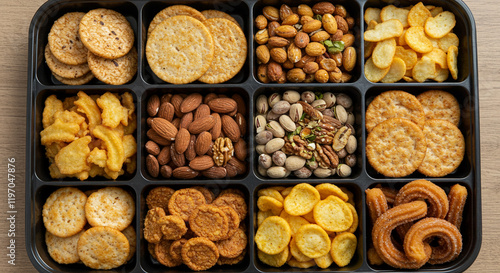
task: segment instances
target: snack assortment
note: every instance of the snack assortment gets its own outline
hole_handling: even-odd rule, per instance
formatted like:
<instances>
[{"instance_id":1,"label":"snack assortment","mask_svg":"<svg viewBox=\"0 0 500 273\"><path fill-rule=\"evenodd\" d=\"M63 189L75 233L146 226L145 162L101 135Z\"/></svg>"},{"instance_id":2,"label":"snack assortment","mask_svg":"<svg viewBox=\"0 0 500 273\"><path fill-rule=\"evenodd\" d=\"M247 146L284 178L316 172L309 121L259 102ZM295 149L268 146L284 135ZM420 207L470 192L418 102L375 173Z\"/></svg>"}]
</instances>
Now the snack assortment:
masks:
<instances>
[{"instance_id":1,"label":"snack assortment","mask_svg":"<svg viewBox=\"0 0 500 273\"><path fill-rule=\"evenodd\" d=\"M353 99L344 93L320 92L305 91L301 93L289 89L282 94L274 93L269 96L263 95L258 96L256 102L256 116L254 121L255 131L255 148L258 155L258 173L264 177L277 178L288 177L292 172L295 177L303 179L311 177L326 178L336 174L341 177L347 177L351 175L352 169L356 164L357 139L354 131L355 118L353 111Z\"/></svg>"},{"instance_id":2,"label":"snack assortment","mask_svg":"<svg viewBox=\"0 0 500 273\"><path fill-rule=\"evenodd\" d=\"M221 11L210 10L204 11L208 18L201 12L191 7L183 5L172 5L158 12L149 25L145 52L148 63L154 74L164 81L175 84L186 84L197 80L204 83L215 84L226 82L235 76L241 69L246 61L247 49L247 43L245 35L236 20L229 15Z\"/></svg>"},{"instance_id":3,"label":"snack assortment","mask_svg":"<svg viewBox=\"0 0 500 273\"><path fill-rule=\"evenodd\" d=\"M114 10L101 8L91 10L87 13L79 12L68 12L54 22L48 36L48 43L45 49L45 61L55 78L63 84L74 85L86 84L95 77L106 84L119 85L129 82L137 72L137 51L134 46L134 31L125 17Z\"/></svg>"},{"instance_id":4,"label":"snack assortment","mask_svg":"<svg viewBox=\"0 0 500 273\"><path fill-rule=\"evenodd\" d=\"M49 169L52 179L62 179L68 177L75 177L81 180L85 180L89 177L103 176L108 179L116 179L126 172L131 174L135 172L137 145L134 135L137 125L134 100L133 96L127 92L120 94L107 92L102 95L87 95L84 91L79 91L77 96L67 97L62 101L58 99L56 95L50 95L45 101L42 119L43 129L40 133L41 144L45 146L45 153L50 163Z\"/></svg>"},{"instance_id":5,"label":"snack assortment","mask_svg":"<svg viewBox=\"0 0 500 273\"><path fill-rule=\"evenodd\" d=\"M175 267L185 263L193 271L207 270L216 265L232 265L240 263L246 255L248 240L243 220L247 217L248 209L243 192L237 189L225 189L216 197L211 190L200 186L175 190L168 187L162 186L153 188L146 197L146 202L149 209L145 218L143 234L148 244L148 250L152 257L160 263L168 267Z\"/></svg>"},{"instance_id":6,"label":"snack assortment","mask_svg":"<svg viewBox=\"0 0 500 273\"><path fill-rule=\"evenodd\" d=\"M366 26L364 37L365 42L364 55L366 60L364 73L367 79L372 82L393 83L403 80L407 82L423 82L430 80L441 82L447 80L450 73L454 80L458 80L458 54L459 38L452 32L456 22L455 16L452 12L444 11L442 7L424 4L420 2L415 5L407 7L397 7L393 5L388 5L381 9L369 7L365 10L364 19Z\"/></svg>"},{"instance_id":7,"label":"snack assortment","mask_svg":"<svg viewBox=\"0 0 500 273\"><path fill-rule=\"evenodd\" d=\"M81 262L86 266L95 269L112 269L120 266L131 260L135 256L136 242L136 235L132 224L135 214L135 201L127 191L116 187L109 187L83 192L75 187L63 187L52 192L45 202L42 212L45 229L45 241L49 255L56 262L60 264L71 264Z\"/></svg>"},{"instance_id":8,"label":"snack assortment","mask_svg":"<svg viewBox=\"0 0 500 273\"><path fill-rule=\"evenodd\" d=\"M246 106L243 98L237 94L233 94L230 98L221 94L210 93L204 96L199 93L185 94L178 94L166 93L160 97L156 94L151 96L147 101L148 125L147 136L149 140L144 144L147 153L146 162L146 168L149 174L155 178L160 175L164 178L192 179L201 176L212 179L219 179L230 178L246 173L247 168L244 162L247 160L247 144L244 138L247 130L246 116Z\"/></svg>"},{"instance_id":9,"label":"snack assortment","mask_svg":"<svg viewBox=\"0 0 500 273\"><path fill-rule=\"evenodd\" d=\"M415 180L405 185L398 191L389 188L377 187L366 190L366 202L373 227L371 233L373 246L368 252L368 262L373 265L380 265L385 263L392 267L402 269L417 269L428 263L435 265L447 263L456 259L462 251L463 241L460 231L462 216L468 194L466 188L458 184L452 185L447 196L442 188L427 180Z\"/></svg>"},{"instance_id":10,"label":"snack assortment","mask_svg":"<svg viewBox=\"0 0 500 273\"><path fill-rule=\"evenodd\" d=\"M433 90L422 93L416 97L409 93L402 91L385 91L373 99L366 110L366 127L368 134L366 141L366 153L369 164L379 173L388 177L403 177L411 174L417 170L428 177L442 177L454 172L462 162L465 152L465 142L464 137L458 126L460 118L460 110L458 102L453 95L444 91Z\"/></svg>"},{"instance_id":11,"label":"snack assortment","mask_svg":"<svg viewBox=\"0 0 500 273\"><path fill-rule=\"evenodd\" d=\"M355 37L353 31L355 20L342 5L336 5L332 2L320 2L310 6L304 3L292 8L284 3L279 9L272 6L266 6L262 9L262 13L255 17L254 22L256 30L254 39L257 44L255 53L258 63L256 78L263 83L274 82L282 83L289 82L298 83L303 82L307 83L316 82L324 83L329 82L339 83L344 82L349 82L352 77L351 73L355 68L357 55L355 47Z\"/></svg>"},{"instance_id":12,"label":"snack assortment","mask_svg":"<svg viewBox=\"0 0 500 273\"><path fill-rule=\"evenodd\" d=\"M338 187L333 184L325 183L314 186L305 183L286 188L279 186L260 189L257 194L257 223L258 227L254 238L258 250L258 258L262 263L275 267L280 267L286 264L292 267L307 268L317 266L324 269L329 267L334 263L339 267L348 266L357 249L357 238L355 234L359 221L358 215L354 206L353 194L347 189Z\"/></svg>"}]
</instances>

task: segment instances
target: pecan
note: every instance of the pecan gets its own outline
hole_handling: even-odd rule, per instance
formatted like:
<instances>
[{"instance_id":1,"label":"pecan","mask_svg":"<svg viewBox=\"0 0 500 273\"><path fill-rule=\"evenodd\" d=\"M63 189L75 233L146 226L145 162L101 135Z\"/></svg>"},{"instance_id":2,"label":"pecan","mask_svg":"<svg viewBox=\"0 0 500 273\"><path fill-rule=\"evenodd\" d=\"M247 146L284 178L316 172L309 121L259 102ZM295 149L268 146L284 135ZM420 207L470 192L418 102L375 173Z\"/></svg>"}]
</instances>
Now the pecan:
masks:
<instances>
[{"instance_id":1,"label":"pecan","mask_svg":"<svg viewBox=\"0 0 500 273\"><path fill-rule=\"evenodd\" d=\"M327 155L330 161L330 165L332 168L336 168L337 167L339 163L339 159L338 155L334 152L331 146L325 145L324 148L323 152Z\"/></svg>"},{"instance_id":2,"label":"pecan","mask_svg":"<svg viewBox=\"0 0 500 273\"><path fill-rule=\"evenodd\" d=\"M225 166L230 159L231 159L234 154L234 148L232 144L232 141L228 138L224 138L220 137L216 139L212 149L213 153L213 158L216 165L220 167Z\"/></svg>"},{"instance_id":3,"label":"pecan","mask_svg":"<svg viewBox=\"0 0 500 273\"><path fill-rule=\"evenodd\" d=\"M301 101L297 102L301 104L303 108L303 112L310 116L312 120L322 120L323 118L323 116L321 112L315 109L309 104L303 101Z\"/></svg>"},{"instance_id":4,"label":"pecan","mask_svg":"<svg viewBox=\"0 0 500 273\"><path fill-rule=\"evenodd\" d=\"M325 165L330 166L331 164L331 163L328 157L324 152L324 151L321 145L316 145L316 150L320 159L320 164L322 161Z\"/></svg>"}]
</instances>

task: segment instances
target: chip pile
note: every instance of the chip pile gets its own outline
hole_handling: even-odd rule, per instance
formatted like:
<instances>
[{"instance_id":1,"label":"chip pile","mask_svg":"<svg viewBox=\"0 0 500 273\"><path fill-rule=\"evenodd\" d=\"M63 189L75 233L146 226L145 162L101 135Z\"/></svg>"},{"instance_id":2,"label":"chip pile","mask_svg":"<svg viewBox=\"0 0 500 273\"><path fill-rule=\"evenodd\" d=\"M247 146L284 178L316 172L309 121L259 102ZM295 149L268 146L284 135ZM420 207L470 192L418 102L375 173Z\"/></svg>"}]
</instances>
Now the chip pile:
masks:
<instances>
[{"instance_id":1,"label":"chip pile","mask_svg":"<svg viewBox=\"0 0 500 273\"><path fill-rule=\"evenodd\" d=\"M348 190L329 183L318 184L314 187L307 183L303 183L292 187L270 187L259 190L257 204L259 210L257 215L258 227L255 237L255 242L258 249L258 257L261 262L274 267L282 267L286 262L289 266L301 268L309 268L315 266L322 268L328 268L334 263L339 267L347 266L353 257L357 247L357 238L354 234L359 224L358 215L354 207L353 194Z\"/></svg>"},{"instance_id":2,"label":"chip pile","mask_svg":"<svg viewBox=\"0 0 500 273\"><path fill-rule=\"evenodd\" d=\"M120 95L107 92L102 95L88 95L80 90L76 96L68 97L62 101L58 99L56 95L51 95L46 99L42 122L44 129L40 132L41 144L45 146L46 155L50 163L49 169L51 178L60 179L71 177L75 177L83 181L89 177L103 176L109 179L116 179L125 173L134 173L136 168L136 155L137 147L136 140L133 135L136 130L137 123L133 96L127 92Z\"/></svg>"}]
</instances>

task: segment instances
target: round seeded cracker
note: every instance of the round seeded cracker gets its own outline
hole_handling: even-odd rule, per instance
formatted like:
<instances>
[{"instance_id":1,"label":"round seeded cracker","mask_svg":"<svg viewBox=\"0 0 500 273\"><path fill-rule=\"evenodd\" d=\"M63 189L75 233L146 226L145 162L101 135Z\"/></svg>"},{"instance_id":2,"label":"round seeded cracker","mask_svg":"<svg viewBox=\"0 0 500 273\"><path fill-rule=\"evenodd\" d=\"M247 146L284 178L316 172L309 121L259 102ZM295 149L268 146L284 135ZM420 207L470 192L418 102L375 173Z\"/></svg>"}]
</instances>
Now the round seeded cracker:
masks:
<instances>
[{"instance_id":1,"label":"round seeded cracker","mask_svg":"<svg viewBox=\"0 0 500 273\"><path fill-rule=\"evenodd\" d=\"M83 44L80 39L78 32L80 20L86 14L82 12L70 12L65 14L54 22L48 36L48 44L52 53L60 62L71 65L76 65L85 64L87 61L87 49Z\"/></svg>"},{"instance_id":2,"label":"round seeded cracker","mask_svg":"<svg viewBox=\"0 0 500 273\"><path fill-rule=\"evenodd\" d=\"M77 249L77 244L80 237L83 234L84 230L72 236L64 238L58 237L54 235L47 231L45 235L45 241L47 246L47 250L52 259L60 264L70 264L79 262L80 260Z\"/></svg>"},{"instance_id":3,"label":"round seeded cracker","mask_svg":"<svg viewBox=\"0 0 500 273\"><path fill-rule=\"evenodd\" d=\"M206 19L217 18L222 18L227 19L231 21L237 25L241 27L234 17L222 11L216 10L205 10L201 12Z\"/></svg>"},{"instance_id":4,"label":"round seeded cracker","mask_svg":"<svg viewBox=\"0 0 500 273\"><path fill-rule=\"evenodd\" d=\"M64 84L71 85L83 85L91 81L94 77L95 76L91 73L93 72L89 72L84 75L80 77L76 78L65 78L53 73L53 76L60 82Z\"/></svg>"},{"instance_id":5,"label":"round seeded cracker","mask_svg":"<svg viewBox=\"0 0 500 273\"><path fill-rule=\"evenodd\" d=\"M78 242L78 253L81 261L87 266L94 269L110 269L118 267L125 263L130 251L129 242L126 236L116 229L108 227L93 227L83 233Z\"/></svg>"},{"instance_id":6,"label":"round seeded cracker","mask_svg":"<svg viewBox=\"0 0 500 273\"><path fill-rule=\"evenodd\" d=\"M88 64L86 63L78 65L71 65L65 64L59 61L52 53L48 44L47 44L45 48L45 59L46 63L51 71L61 77L71 79L78 78L83 76L87 74L90 70Z\"/></svg>"},{"instance_id":7,"label":"round seeded cracker","mask_svg":"<svg viewBox=\"0 0 500 273\"><path fill-rule=\"evenodd\" d=\"M112 60L100 57L96 55L91 52L88 53L88 64L90 69L96 78L105 83L115 85L119 85L124 84L128 82L133 78L137 71L137 52L134 46L125 56Z\"/></svg>"},{"instance_id":8,"label":"round seeded cracker","mask_svg":"<svg viewBox=\"0 0 500 273\"><path fill-rule=\"evenodd\" d=\"M97 190L99 191L93 193L89 196L85 205L85 214L90 225L95 226L102 226L111 227L121 231L130 225L135 215L135 203L131 195L123 189L115 187L107 187Z\"/></svg>"},{"instance_id":9,"label":"round seeded cracker","mask_svg":"<svg viewBox=\"0 0 500 273\"><path fill-rule=\"evenodd\" d=\"M191 7L184 5L174 5L166 8L157 13L150 24L148 30L148 37L155 28L163 21L168 18L173 17L179 15L184 15L192 17L200 21L204 21L206 18L202 13L195 9Z\"/></svg>"},{"instance_id":10,"label":"round seeded cracker","mask_svg":"<svg viewBox=\"0 0 500 273\"><path fill-rule=\"evenodd\" d=\"M85 205L87 200L87 196L83 192L76 188L70 187L64 187L53 192L47 199L43 207L42 213L44 225L47 231L59 237L69 237L74 235L81 231L87 222L85 215Z\"/></svg>"},{"instance_id":11,"label":"round seeded cracker","mask_svg":"<svg viewBox=\"0 0 500 273\"><path fill-rule=\"evenodd\" d=\"M430 90L418 95L417 98L422 105L427 120L434 119L441 119L446 120L458 126L460 119L460 107L458 102L455 97L451 94L447 92L438 90Z\"/></svg>"}]
</instances>

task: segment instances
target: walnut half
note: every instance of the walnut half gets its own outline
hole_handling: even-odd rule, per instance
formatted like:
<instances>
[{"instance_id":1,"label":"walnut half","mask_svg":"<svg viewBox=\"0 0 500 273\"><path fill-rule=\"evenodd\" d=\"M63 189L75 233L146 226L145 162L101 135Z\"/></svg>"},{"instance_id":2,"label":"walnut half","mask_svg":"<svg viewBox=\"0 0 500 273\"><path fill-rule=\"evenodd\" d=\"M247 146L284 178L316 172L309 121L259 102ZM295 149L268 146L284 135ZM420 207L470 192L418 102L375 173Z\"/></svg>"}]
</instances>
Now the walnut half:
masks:
<instances>
[{"instance_id":1,"label":"walnut half","mask_svg":"<svg viewBox=\"0 0 500 273\"><path fill-rule=\"evenodd\" d=\"M220 137L215 140L215 142L213 146L213 158L216 165L220 167L225 166L228 161L233 157L234 153L234 149L231 139L227 138Z\"/></svg>"}]
</instances>

